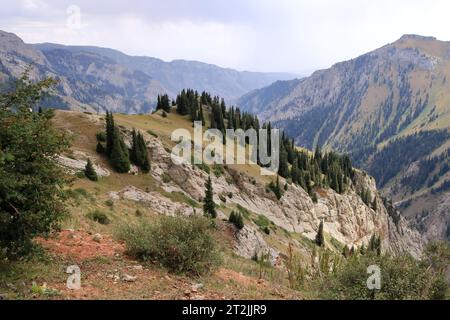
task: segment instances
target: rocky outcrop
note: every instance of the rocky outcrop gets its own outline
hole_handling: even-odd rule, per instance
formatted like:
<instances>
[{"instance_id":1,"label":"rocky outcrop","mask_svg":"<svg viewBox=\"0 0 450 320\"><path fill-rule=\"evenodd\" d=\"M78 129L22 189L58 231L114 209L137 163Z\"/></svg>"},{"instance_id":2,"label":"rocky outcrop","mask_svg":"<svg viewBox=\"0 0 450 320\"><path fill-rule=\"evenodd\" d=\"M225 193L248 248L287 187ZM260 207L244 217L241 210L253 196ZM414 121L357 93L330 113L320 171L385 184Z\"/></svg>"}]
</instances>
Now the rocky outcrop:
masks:
<instances>
[{"instance_id":1,"label":"rocky outcrop","mask_svg":"<svg viewBox=\"0 0 450 320\"><path fill-rule=\"evenodd\" d=\"M194 209L191 207L183 203L175 202L168 198L163 196L159 193L155 192L151 192L147 193L133 186L129 186L118 192L109 192L108 195L111 199L116 200L121 199L134 201L139 202L158 214L162 214L170 216L183 215L190 215L194 214Z\"/></svg>"},{"instance_id":2,"label":"rocky outcrop","mask_svg":"<svg viewBox=\"0 0 450 320\"><path fill-rule=\"evenodd\" d=\"M56 159L59 165L65 168L69 173L74 174L77 172L84 171L87 163L87 157L84 153L78 152L74 158L70 158L65 156L59 155ZM107 169L96 163L94 163L94 169L99 177L106 177L110 175L110 171Z\"/></svg>"},{"instance_id":3,"label":"rocky outcrop","mask_svg":"<svg viewBox=\"0 0 450 320\"><path fill-rule=\"evenodd\" d=\"M236 232L236 239L235 252L239 255L246 258L251 259L255 257L259 258L263 255L268 255L269 260L272 265L274 265L279 255L279 252L270 247L266 242L259 231L255 228L251 226L245 226L243 229Z\"/></svg>"},{"instance_id":4,"label":"rocky outcrop","mask_svg":"<svg viewBox=\"0 0 450 320\"><path fill-rule=\"evenodd\" d=\"M356 172L355 185L343 194L339 194L330 189L324 189L318 190L318 203L314 203L306 192L300 186L290 184L279 202L272 193L268 193L265 186L255 182L251 178L228 168L221 177L212 176L215 203L232 206L238 205L258 215L263 215L276 225L288 231L301 234L314 240L320 220L324 221L325 232L338 241L349 246L359 246L368 243L373 234L377 234L382 238L385 250L396 252L406 251L417 257L423 249L419 234L407 226L406 222L402 218L396 225L385 208L378 192L373 178L362 172ZM151 151L152 173L156 179L163 181L162 175L170 177L170 181L163 184L178 187L195 200L201 200L204 196L204 184L208 174L196 167L181 161L174 163L169 154L164 148L159 140L147 134ZM255 248L265 247L260 237L254 235L260 231L245 228L238 236L238 243L244 244L236 251L245 256L253 255ZM358 194L358 190L368 189L371 194L371 202L376 201L376 211L365 204ZM223 202L224 197L219 195L232 195ZM246 243L251 241L252 245Z\"/></svg>"}]
</instances>

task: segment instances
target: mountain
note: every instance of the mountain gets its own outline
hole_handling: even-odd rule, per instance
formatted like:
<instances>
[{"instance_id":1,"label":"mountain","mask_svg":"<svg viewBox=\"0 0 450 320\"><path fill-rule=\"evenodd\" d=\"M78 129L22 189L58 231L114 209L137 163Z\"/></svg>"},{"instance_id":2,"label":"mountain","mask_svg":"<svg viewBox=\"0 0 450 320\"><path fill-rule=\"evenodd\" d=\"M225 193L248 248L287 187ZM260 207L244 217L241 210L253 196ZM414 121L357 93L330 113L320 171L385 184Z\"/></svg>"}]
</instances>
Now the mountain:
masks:
<instances>
[{"instance_id":1,"label":"mountain","mask_svg":"<svg viewBox=\"0 0 450 320\"><path fill-rule=\"evenodd\" d=\"M449 238L450 204L450 176L449 159L450 137L450 42L440 41L432 37L406 35L393 43L349 61L338 63L326 70L321 70L304 79L278 82L245 95L238 100L238 106L256 113L264 120L269 120L295 138L298 144L311 148L316 145L349 153L356 164L375 177L384 194L394 199L396 205L401 208L404 215L416 223L428 238Z\"/></svg>"},{"instance_id":2,"label":"mountain","mask_svg":"<svg viewBox=\"0 0 450 320\"><path fill-rule=\"evenodd\" d=\"M200 91L207 91L214 95L219 95L229 101L231 101L255 89L264 87L278 80L284 80L296 78L295 74L282 73L242 72L227 68L222 68L215 65L195 61L177 60L169 62L154 58L142 56L129 56L119 51L105 48L86 46L64 46L56 44L45 43L43 44L36 44L35 47L45 53L57 49L65 50L78 53L83 52L88 52L107 57L131 70L142 71L163 85L166 91L172 96L174 96L183 89L190 88Z\"/></svg>"},{"instance_id":3,"label":"mountain","mask_svg":"<svg viewBox=\"0 0 450 320\"><path fill-rule=\"evenodd\" d=\"M173 97L184 88L190 88L200 91L208 91L215 95L220 95L231 101L252 90L266 86L277 80L294 78L294 75L278 73L241 72L199 62L179 60L168 62L148 57L133 57L111 49L81 46L66 46L54 44L27 44L14 34L0 31L0 82L5 83L20 76L29 65L33 66L30 72L32 79L39 79L50 76L54 77L60 81L56 94L46 102L52 107L90 111L103 111L107 109L125 113L142 113L151 110L158 94L167 93Z\"/></svg>"}]
</instances>

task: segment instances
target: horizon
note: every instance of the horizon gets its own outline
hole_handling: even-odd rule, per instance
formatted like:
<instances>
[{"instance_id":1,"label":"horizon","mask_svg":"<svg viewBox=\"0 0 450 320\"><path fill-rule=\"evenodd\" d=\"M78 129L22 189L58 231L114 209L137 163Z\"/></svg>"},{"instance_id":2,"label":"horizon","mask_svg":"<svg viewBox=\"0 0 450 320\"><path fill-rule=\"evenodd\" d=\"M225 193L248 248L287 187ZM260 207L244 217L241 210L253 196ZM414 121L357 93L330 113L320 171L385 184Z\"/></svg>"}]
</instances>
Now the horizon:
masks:
<instances>
[{"instance_id":1,"label":"horizon","mask_svg":"<svg viewBox=\"0 0 450 320\"><path fill-rule=\"evenodd\" d=\"M317 70L327 69L336 63L349 60L393 42L406 34L432 36L438 39L450 39L450 31L445 28L445 14L450 8L449 2L439 0L425 5L423 1L398 1L394 4L386 2L384 6L378 2L374 4L369 1L353 1L339 2L326 0L314 1L250 1L243 3L236 1L229 3L194 1L187 4L176 0L165 3L132 1L128 6L120 3L102 2L92 4L84 0L66 1L51 3L47 0L24 0L18 1L7 0L5 6L0 14L0 29L15 33L27 43L54 43L66 45L94 46L115 49L128 55L154 57L167 62L175 60L196 61L231 69L254 72L280 72L306 76Z\"/></svg>"}]
</instances>

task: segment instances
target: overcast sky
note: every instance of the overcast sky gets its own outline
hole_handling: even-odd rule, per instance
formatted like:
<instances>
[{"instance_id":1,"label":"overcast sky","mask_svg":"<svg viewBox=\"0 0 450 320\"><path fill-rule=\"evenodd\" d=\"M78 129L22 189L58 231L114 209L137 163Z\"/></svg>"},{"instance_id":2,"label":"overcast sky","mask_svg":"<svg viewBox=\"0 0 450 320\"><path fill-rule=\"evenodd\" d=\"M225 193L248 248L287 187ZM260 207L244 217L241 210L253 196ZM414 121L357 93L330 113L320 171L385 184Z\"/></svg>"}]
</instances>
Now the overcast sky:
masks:
<instances>
[{"instance_id":1,"label":"overcast sky","mask_svg":"<svg viewBox=\"0 0 450 320\"><path fill-rule=\"evenodd\" d=\"M53 42L65 44L92 45L114 48L133 55L146 55L168 60L179 59L196 60L241 70L262 71L285 71L305 75L317 69L326 68L337 62L352 58L398 39L402 34L411 33L434 36L442 40L450 40L450 1L446 0L161 0L129 0L125 1L103 0L1 0L0 13L0 29L16 33L28 43ZM80 20L77 14L77 7L81 10Z\"/></svg>"}]
</instances>

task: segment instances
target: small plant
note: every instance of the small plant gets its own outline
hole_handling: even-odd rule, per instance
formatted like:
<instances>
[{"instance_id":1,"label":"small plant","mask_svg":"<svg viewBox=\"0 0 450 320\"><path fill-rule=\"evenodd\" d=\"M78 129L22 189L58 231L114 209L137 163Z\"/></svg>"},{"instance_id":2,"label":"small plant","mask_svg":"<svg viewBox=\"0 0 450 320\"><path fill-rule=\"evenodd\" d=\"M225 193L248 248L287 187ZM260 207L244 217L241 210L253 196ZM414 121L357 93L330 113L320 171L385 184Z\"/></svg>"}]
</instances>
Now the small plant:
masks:
<instances>
[{"instance_id":1,"label":"small plant","mask_svg":"<svg viewBox=\"0 0 450 320\"><path fill-rule=\"evenodd\" d=\"M143 212L141 210L137 209L136 208L135 215L138 217L142 217L143 216Z\"/></svg>"},{"instance_id":2,"label":"small plant","mask_svg":"<svg viewBox=\"0 0 450 320\"><path fill-rule=\"evenodd\" d=\"M233 194L234 193L230 192L227 194L228 198L232 199L233 198Z\"/></svg>"},{"instance_id":3,"label":"small plant","mask_svg":"<svg viewBox=\"0 0 450 320\"><path fill-rule=\"evenodd\" d=\"M78 177L76 178L82 179L86 178L85 173L83 171L79 171L75 173L75 177Z\"/></svg>"},{"instance_id":4,"label":"small plant","mask_svg":"<svg viewBox=\"0 0 450 320\"><path fill-rule=\"evenodd\" d=\"M163 183L169 183L171 180L170 176L168 174L164 173L163 172L162 179Z\"/></svg>"},{"instance_id":5,"label":"small plant","mask_svg":"<svg viewBox=\"0 0 450 320\"><path fill-rule=\"evenodd\" d=\"M95 211L91 211L87 216L91 220L103 225L107 225L111 222L108 216L103 212L99 210L93 210Z\"/></svg>"},{"instance_id":6,"label":"small plant","mask_svg":"<svg viewBox=\"0 0 450 320\"><path fill-rule=\"evenodd\" d=\"M222 176L224 174L224 170L222 165L215 164L213 167L213 171L214 175L218 178Z\"/></svg>"},{"instance_id":7,"label":"small plant","mask_svg":"<svg viewBox=\"0 0 450 320\"><path fill-rule=\"evenodd\" d=\"M229 222L232 223L236 226L236 228L240 230L244 228L244 220L242 214L238 212L232 211L229 217Z\"/></svg>"},{"instance_id":8,"label":"small plant","mask_svg":"<svg viewBox=\"0 0 450 320\"><path fill-rule=\"evenodd\" d=\"M96 152L99 154L105 154L106 150L104 146L101 142L98 142L96 148Z\"/></svg>"},{"instance_id":9,"label":"small plant","mask_svg":"<svg viewBox=\"0 0 450 320\"><path fill-rule=\"evenodd\" d=\"M102 132L98 132L96 135L96 138L98 142L106 142L106 133L104 131L100 131Z\"/></svg>"},{"instance_id":10,"label":"small plant","mask_svg":"<svg viewBox=\"0 0 450 320\"><path fill-rule=\"evenodd\" d=\"M84 173L87 178L92 181L98 181L98 177L93 165L90 159L89 157L86 165Z\"/></svg>"},{"instance_id":11,"label":"small plant","mask_svg":"<svg viewBox=\"0 0 450 320\"><path fill-rule=\"evenodd\" d=\"M167 118L168 115L167 114L164 110L161 114L161 115L163 118Z\"/></svg>"},{"instance_id":12,"label":"small plant","mask_svg":"<svg viewBox=\"0 0 450 320\"><path fill-rule=\"evenodd\" d=\"M114 207L114 201L111 199L109 199L105 201L105 205L107 206L112 210Z\"/></svg>"},{"instance_id":13,"label":"small plant","mask_svg":"<svg viewBox=\"0 0 450 320\"><path fill-rule=\"evenodd\" d=\"M148 131L147 129L147 133L148 133L153 136L153 137L158 138L158 134L157 134L153 131L149 129Z\"/></svg>"}]
</instances>

